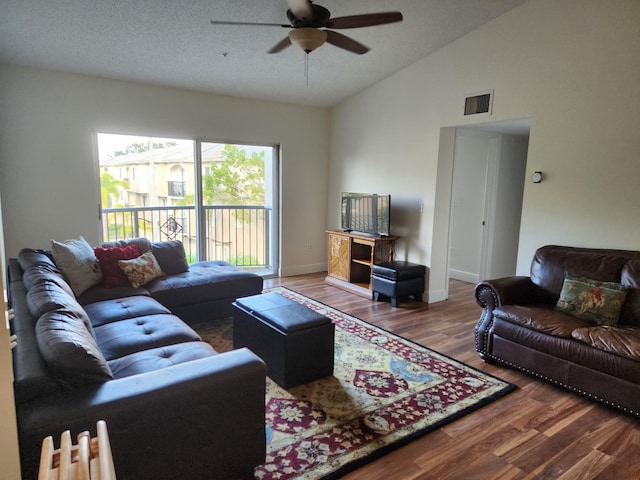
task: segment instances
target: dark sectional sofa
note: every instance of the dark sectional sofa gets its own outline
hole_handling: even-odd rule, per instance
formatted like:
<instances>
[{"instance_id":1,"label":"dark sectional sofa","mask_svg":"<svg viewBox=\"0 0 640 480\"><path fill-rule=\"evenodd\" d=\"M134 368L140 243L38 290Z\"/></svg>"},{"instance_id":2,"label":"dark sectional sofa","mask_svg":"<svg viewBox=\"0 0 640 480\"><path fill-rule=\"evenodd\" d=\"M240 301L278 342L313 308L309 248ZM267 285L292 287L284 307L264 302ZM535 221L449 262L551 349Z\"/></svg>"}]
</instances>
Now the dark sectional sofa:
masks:
<instances>
[{"instance_id":1,"label":"dark sectional sofa","mask_svg":"<svg viewBox=\"0 0 640 480\"><path fill-rule=\"evenodd\" d=\"M578 248L549 245L537 250L531 264L530 276L510 277L480 282L475 289L476 300L483 310L475 331L476 349L485 361L509 365L634 415L640 416L640 252L636 251ZM589 314L600 310L611 316L607 321ZM580 295L573 278L592 290L584 290ZM619 311L608 308L607 302L612 306L619 305ZM623 286L624 295L619 295L619 285ZM610 298L606 300L605 288L609 291Z\"/></svg>"},{"instance_id":2,"label":"dark sectional sofa","mask_svg":"<svg viewBox=\"0 0 640 480\"><path fill-rule=\"evenodd\" d=\"M23 478L36 478L42 440L51 434L56 440L64 430L70 430L73 436L86 429L95 434L96 421L106 420L118 479L199 479L252 477L253 468L265 460L265 367L261 359L246 348L218 354L188 324L229 316L233 310L231 304L236 298L261 293L263 278L223 262L200 262L158 278L139 288L94 286L76 297L48 251L25 249L9 263L9 303L15 314L11 332L17 336L17 346L13 349L14 383ZM157 252L159 265L172 272L171 256L178 254L178 264L186 262L181 244L135 239L141 251Z\"/></svg>"}]
</instances>

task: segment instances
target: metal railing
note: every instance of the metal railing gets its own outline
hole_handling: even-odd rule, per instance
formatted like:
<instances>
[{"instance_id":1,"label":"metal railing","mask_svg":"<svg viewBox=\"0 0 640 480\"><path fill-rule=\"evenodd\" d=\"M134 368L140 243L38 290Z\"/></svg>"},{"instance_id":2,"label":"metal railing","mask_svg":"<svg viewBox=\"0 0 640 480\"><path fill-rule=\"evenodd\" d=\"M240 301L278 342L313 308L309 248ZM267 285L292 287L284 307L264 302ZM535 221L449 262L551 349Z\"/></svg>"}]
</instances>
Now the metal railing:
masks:
<instances>
[{"instance_id":1,"label":"metal railing","mask_svg":"<svg viewBox=\"0 0 640 480\"><path fill-rule=\"evenodd\" d=\"M145 237L152 241L179 240L183 243L189 264L198 260L223 260L242 267L253 268L270 268L271 264L270 252L271 208L258 206L204 206L203 240L206 259L198 256L200 241L197 237L196 218L197 212L194 206L159 206L157 207L136 207L110 208L102 210L103 238L105 242L141 237Z\"/></svg>"}]
</instances>

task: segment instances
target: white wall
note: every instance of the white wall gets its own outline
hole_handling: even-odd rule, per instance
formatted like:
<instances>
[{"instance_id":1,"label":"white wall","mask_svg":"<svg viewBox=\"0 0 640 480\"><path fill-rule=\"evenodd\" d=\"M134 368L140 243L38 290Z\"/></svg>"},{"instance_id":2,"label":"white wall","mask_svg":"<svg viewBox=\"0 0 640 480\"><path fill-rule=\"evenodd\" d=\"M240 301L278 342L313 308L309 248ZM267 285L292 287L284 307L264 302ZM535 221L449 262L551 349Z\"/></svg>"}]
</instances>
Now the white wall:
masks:
<instances>
[{"instance_id":1,"label":"white wall","mask_svg":"<svg viewBox=\"0 0 640 480\"><path fill-rule=\"evenodd\" d=\"M51 238L64 239L83 235L92 245L99 242L97 174L95 168L92 132L124 133L177 138L194 138L225 142L281 144L282 160L282 270L284 274L304 273L326 269L326 194L328 174L329 111L325 109L247 100L46 71L0 65L0 190L4 204L5 238L8 256L15 256L21 247L47 248Z\"/></svg>"},{"instance_id":2,"label":"white wall","mask_svg":"<svg viewBox=\"0 0 640 480\"><path fill-rule=\"evenodd\" d=\"M439 137L442 127L469 125L484 121L532 118L526 177L534 170L544 171L546 178L539 186L527 181L525 185L517 271L526 275L535 249L547 243L640 249L640 160L640 136L636 133L640 122L640 37L640 3L636 0L531 0L477 30L334 108L331 121L331 157L328 222L330 227L339 224L338 193L343 190L384 190L407 205L424 205L424 213L413 212L392 221L395 234L416 233L405 244L399 243L400 256L430 266L429 301L446 298L448 227L452 162L438 160L451 150L451 130L443 129L443 145ZM462 117L464 94L495 89L492 117Z\"/></svg>"}]
</instances>

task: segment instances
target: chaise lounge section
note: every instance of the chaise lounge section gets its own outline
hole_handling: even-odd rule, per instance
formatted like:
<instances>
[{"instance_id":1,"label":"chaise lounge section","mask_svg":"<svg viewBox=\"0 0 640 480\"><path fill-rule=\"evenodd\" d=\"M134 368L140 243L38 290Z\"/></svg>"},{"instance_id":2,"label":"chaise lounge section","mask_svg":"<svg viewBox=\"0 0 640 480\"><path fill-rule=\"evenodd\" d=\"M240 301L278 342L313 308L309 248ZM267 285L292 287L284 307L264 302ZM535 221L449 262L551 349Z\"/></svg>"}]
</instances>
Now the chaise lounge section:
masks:
<instances>
[{"instance_id":1,"label":"chaise lounge section","mask_svg":"<svg viewBox=\"0 0 640 480\"><path fill-rule=\"evenodd\" d=\"M70 430L74 436L86 429L94 434L97 420L105 420L108 426L116 473L119 479L198 479L251 477L254 467L265 460L265 364L247 348L219 354L188 325L226 316L233 311L231 304L237 297L258 294L262 289L262 278L223 262L202 262L187 266L182 245L175 242L152 243L143 238L125 243L137 242L143 252L171 251L168 256L158 253L157 260L164 274L141 286L123 286L108 288L99 283L76 296L49 251L26 249L9 262L9 299L15 315L11 332L17 336L17 346L13 349L14 382L23 478L36 478L42 440L50 435L57 439L63 431Z\"/></svg>"}]
</instances>

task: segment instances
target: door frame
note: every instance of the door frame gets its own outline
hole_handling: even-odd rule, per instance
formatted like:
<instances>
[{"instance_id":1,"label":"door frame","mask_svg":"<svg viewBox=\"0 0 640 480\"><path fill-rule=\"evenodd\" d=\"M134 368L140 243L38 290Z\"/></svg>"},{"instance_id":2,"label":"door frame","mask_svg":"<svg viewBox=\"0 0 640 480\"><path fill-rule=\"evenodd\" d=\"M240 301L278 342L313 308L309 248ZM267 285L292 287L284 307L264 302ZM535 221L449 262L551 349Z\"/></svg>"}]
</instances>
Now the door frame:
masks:
<instances>
[{"instance_id":1,"label":"door frame","mask_svg":"<svg viewBox=\"0 0 640 480\"><path fill-rule=\"evenodd\" d=\"M449 260L450 240L450 226L453 179L453 165L455 149L455 136L457 128L471 128L482 129L498 133L528 135L531 140L531 118L520 118L511 120L496 122L489 122L478 124L441 127L438 151L438 163L436 175L436 185L434 203L434 213L432 235L432 245L428 299L429 303L446 300L448 296L450 259ZM495 175L499 175L499 169L496 169Z\"/></svg>"}]
</instances>

